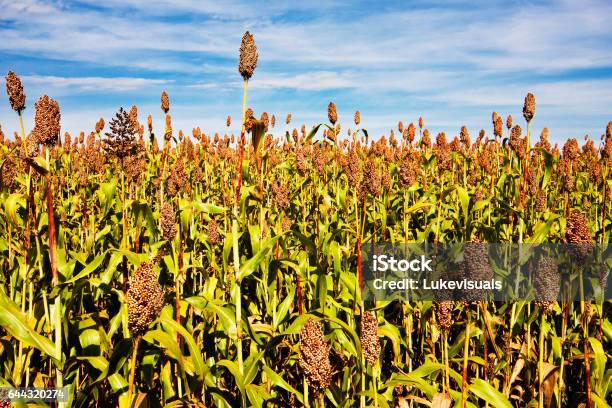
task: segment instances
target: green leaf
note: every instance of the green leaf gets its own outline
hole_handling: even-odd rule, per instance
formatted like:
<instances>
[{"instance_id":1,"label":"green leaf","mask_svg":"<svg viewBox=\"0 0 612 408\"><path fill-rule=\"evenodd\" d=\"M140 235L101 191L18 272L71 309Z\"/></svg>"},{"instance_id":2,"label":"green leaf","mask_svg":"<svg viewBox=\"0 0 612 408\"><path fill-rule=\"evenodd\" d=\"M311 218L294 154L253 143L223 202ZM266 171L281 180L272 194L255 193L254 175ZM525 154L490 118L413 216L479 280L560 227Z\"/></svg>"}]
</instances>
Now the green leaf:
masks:
<instances>
[{"instance_id":1,"label":"green leaf","mask_svg":"<svg viewBox=\"0 0 612 408\"><path fill-rule=\"evenodd\" d=\"M9 333L23 343L35 348L48 355L58 362L61 358L61 353L57 353L53 342L46 337L39 335L28 322L17 305L8 298L4 292L0 289L0 325Z\"/></svg>"},{"instance_id":2,"label":"green leaf","mask_svg":"<svg viewBox=\"0 0 612 408\"><path fill-rule=\"evenodd\" d=\"M189 332L182 326L175 321L170 319L165 318L161 318L160 321L163 326L170 326L172 330L179 333L183 338L187 344L190 354L191 359L193 362L196 374L202 379L204 378L204 375L207 370L203 359L201 353L201 348L197 344L195 340Z\"/></svg>"},{"instance_id":3,"label":"green leaf","mask_svg":"<svg viewBox=\"0 0 612 408\"><path fill-rule=\"evenodd\" d=\"M511 404L505 396L500 392L494 388L487 382L481 379L475 379L468 390L478 397L484 400L488 403L497 408L512 408Z\"/></svg>"},{"instance_id":4,"label":"green leaf","mask_svg":"<svg viewBox=\"0 0 612 408\"><path fill-rule=\"evenodd\" d=\"M273 385L280 387L294 395L295 395L299 402L303 404L303 395L285 381L282 377L269 367L264 364L263 369Z\"/></svg>"},{"instance_id":5,"label":"green leaf","mask_svg":"<svg viewBox=\"0 0 612 408\"><path fill-rule=\"evenodd\" d=\"M282 235L279 235L272 238L265 240L257 254L255 255L240 266L240 270L236 281L240 282L247 276L255 272L261 263L271 250L275 244Z\"/></svg>"}]
</instances>

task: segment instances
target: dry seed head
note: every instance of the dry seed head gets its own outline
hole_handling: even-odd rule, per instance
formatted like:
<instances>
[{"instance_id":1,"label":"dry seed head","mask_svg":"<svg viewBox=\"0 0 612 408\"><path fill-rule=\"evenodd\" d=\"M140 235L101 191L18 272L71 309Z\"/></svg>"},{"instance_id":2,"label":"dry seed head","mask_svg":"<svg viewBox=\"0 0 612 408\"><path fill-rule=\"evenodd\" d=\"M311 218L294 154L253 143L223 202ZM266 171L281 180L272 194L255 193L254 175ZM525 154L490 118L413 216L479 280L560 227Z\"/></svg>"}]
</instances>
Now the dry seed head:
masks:
<instances>
[{"instance_id":1,"label":"dry seed head","mask_svg":"<svg viewBox=\"0 0 612 408\"><path fill-rule=\"evenodd\" d=\"M402 133L403 135L404 129L404 125L402 121L399 121L398 124L398 129L399 133Z\"/></svg>"},{"instance_id":2,"label":"dry seed head","mask_svg":"<svg viewBox=\"0 0 612 408\"><path fill-rule=\"evenodd\" d=\"M365 188L368 193L375 197L379 197L382 193L382 189L381 182L382 182L381 175L378 171L374 159L370 157L366 161L364 165L363 174L363 184Z\"/></svg>"},{"instance_id":3,"label":"dry seed head","mask_svg":"<svg viewBox=\"0 0 612 408\"><path fill-rule=\"evenodd\" d=\"M535 112L535 97L532 93L528 93L525 98L523 110L523 115L526 121L529 122L533 119Z\"/></svg>"},{"instance_id":4,"label":"dry seed head","mask_svg":"<svg viewBox=\"0 0 612 408\"><path fill-rule=\"evenodd\" d=\"M263 122L266 128L269 126L269 116L267 112L263 112L260 118L260 121Z\"/></svg>"},{"instance_id":5,"label":"dry seed head","mask_svg":"<svg viewBox=\"0 0 612 408\"><path fill-rule=\"evenodd\" d=\"M511 132L509 140L509 144L512 150L516 152L520 152L521 150L522 143L521 139L522 131L520 125L515 125L511 130Z\"/></svg>"},{"instance_id":6,"label":"dry seed head","mask_svg":"<svg viewBox=\"0 0 612 408\"><path fill-rule=\"evenodd\" d=\"M332 369L330 359L330 347L325 340L323 334L321 324L311 318L304 326L300 333L300 351L299 362L300 366L303 371L309 386L313 388L315 394L321 393L330 386L332 375Z\"/></svg>"},{"instance_id":7,"label":"dry seed head","mask_svg":"<svg viewBox=\"0 0 612 408\"><path fill-rule=\"evenodd\" d=\"M536 202L536 211L540 212L544 212L546 210L547 200L547 196L545 191L543 190L539 190L537 195Z\"/></svg>"},{"instance_id":8,"label":"dry seed head","mask_svg":"<svg viewBox=\"0 0 612 408\"><path fill-rule=\"evenodd\" d=\"M56 144L58 140L60 132L60 121L61 117L59 105L55 100L50 98L46 95L43 95L35 105L35 126L33 132L35 137L39 143L51 146Z\"/></svg>"},{"instance_id":9,"label":"dry seed head","mask_svg":"<svg viewBox=\"0 0 612 408\"><path fill-rule=\"evenodd\" d=\"M291 113L288 113L286 117L286 123L287 125L291 123L292 116Z\"/></svg>"},{"instance_id":10,"label":"dry seed head","mask_svg":"<svg viewBox=\"0 0 612 408\"><path fill-rule=\"evenodd\" d=\"M357 127L360 123L360 112L358 111L356 111L354 115L354 122L356 126L357 124Z\"/></svg>"},{"instance_id":11,"label":"dry seed head","mask_svg":"<svg viewBox=\"0 0 612 408\"><path fill-rule=\"evenodd\" d=\"M147 330L150 324L155 321L161 312L164 304L164 292L157 280L157 277L153 270L152 264L144 262L137 269L134 276L129 283L129 288L127 292L128 314L128 324L130 332L136 336L144 334Z\"/></svg>"},{"instance_id":12,"label":"dry seed head","mask_svg":"<svg viewBox=\"0 0 612 408\"><path fill-rule=\"evenodd\" d=\"M467 150L471 147L471 140L466 126L462 126L460 132L460 139Z\"/></svg>"},{"instance_id":13,"label":"dry seed head","mask_svg":"<svg viewBox=\"0 0 612 408\"><path fill-rule=\"evenodd\" d=\"M126 157L132 155L136 152L137 146L135 142L135 136L136 130L131 119L128 112L120 108L113 119L109 122L110 132L106 133L104 150L122 161Z\"/></svg>"},{"instance_id":14,"label":"dry seed head","mask_svg":"<svg viewBox=\"0 0 612 408\"><path fill-rule=\"evenodd\" d=\"M226 119L226 126L229 127L231 126L231 117L229 114Z\"/></svg>"},{"instance_id":15,"label":"dry seed head","mask_svg":"<svg viewBox=\"0 0 612 408\"><path fill-rule=\"evenodd\" d=\"M239 72L243 78L243 79L247 80L251 78L257 65L258 56L257 49L253 36L249 31L246 31L243 36L242 39L239 52Z\"/></svg>"},{"instance_id":16,"label":"dry seed head","mask_svg":"<svg viewBox=\"0 0 612 408\"><path fill-rule=\"evenodd\" d=\"M272 201L274 205L279 211L286 209L289 205L289 199L288 190L286 186L276 182L274 182L272 186Z\"/></svg>"},{"instance_id":17,"label":"dry seed head","mask_svg":"<svg viewBox=\"0 0 612 408\"><path fill-rule=\"evenodd\" d=\"M365 312L362 318L361 324L360 339L363 354L365 359L371 366L375 365L380 353L381 347L378 335L378 322L374 312Z\"/></svg>"},{"instance_id":18,"label":"dry seed head","mask_svg":"<svg viewBox=\"0 0 612 408\"><path fill-rule=\"evenodd\" d=\"M132 105L132 106L129 113L130 120L131 120L133 124L135 129L139 129L140 127L140 125L138 121L138 110L136 106L137 105Z\"/></svg>"},{"instance_id":19,"label":"dry seed head","mask_svg":"<svg viewBox=\"0 0 612 408\"><path fill-rule=\"evenodd\" d=\"M573 162L578 158L579 152L579 148L577 140L575 138L571 138L566 141L566 142L563 147L563 157Z\"/></svg>"},{"instance_id":20,"label":"dry seed head","mask_svg":"<svg viewBox=\"0 0 612 408\"><path fill-rule=\"evenodd\" d=\"M489 259L487 245L475 237L473 242L465 244L463 253L464 263L464 271L468 280L476 280L487 281L493 279L493 272L488 260ZM463 299L470 301L482 300L484 294L482 290L476 289L472 290L465 290L463 293Z\"/></svg>"},{"instance_id":21,"label":"dry seed head","mask_svg":"<svg viewBox=\"0 0 612 408\"><path fill-rule=\"evenodd\" d=\"M565 237L567 241L571 246L570 251L581 261L589 255L593 248L593 240L589 228L587 219L584 214L574 209L567 219Z\"/></svg>"},{"instance_id":22,"label":"dry seed head","mask_svg":"<svg viewBox=\"0 0 612 408\"><path fill-rule=\"evenodd\" d=\"M408 126L408 131L407 140L410 144L411 143L414 141L416 132L416 129L413 123L410 123Z\"/></svg>"},{"instance_id":23,"label":"dry seed head","mask_svg":"<svg viewBox=\"0 0 612 408\"><path fill-rule=\"evenodd\" d=\"M612 139L612 121L609 121L607 125L606 132L606 139Z\"/></svg>"},{"instance_id":24,"label":"dry seed head","mask_svg":"<svg viewBox=\"0 0 612 408\"><path fill-rule=\"evenodd\" d=\"M333 125L337 122L338 118L336 106L333 102L330 102L328 106L328 118L329 120L332 124Z\"/></svg>"},{"instance_id":25,"label":"dry seed head","mask_svg":"<svg viewBox=\"0 0 612 408\"><path fill-rule=\"evenodd\" d=\"M276 118L274 114L273 114L271 118L271 124L272 128L274 128L276 123Z\"/></svg>"},{"instance_id":26,"label":"dry seed head","mask_svg":"<svg viewBox=\"0 0 612 408\"><path fill-rule=\"evenodd\" d=\"M18 163L11 157L13 156L9 156L4 160L4 165L0 174L0 178L1 186L5 186L11 189L15 182L15 178L19 170Z\"/></svg>"},{"instance_id":27,"label":"dry seed head","mask_svg":"<svg viewBox=\"0 0 612 408\"><path fill-rule=\"evenodd\" d=\"M496 116L493 123L494 127L494 135L498 137L500 137L502 136L503 128L503 121L501 117L497 116Z\"/></svg>"},{"instance_id":28,"label":"dry seed head","mask_svg":"<svg viewBox=\"0 0 612 408\"><path fill-rule=\"evenodd\" d=\"M163 91L161 95L161 107L162 111L166 114L169 112L170 106L169 97L167 92L165 91Z\"/></svg>"},{"instance_id":29,"label":"dry seed head","mask_svg":"<svg viewBox=\"0 0 612 408\"><path fill-rule=\"evenodd\" d=\"M422 117L420 115L418 123L419 124L419 128L422 129L423 129L424 125L424 122Z\"/></svg>"},{"instance_id":30,"label":"dry seed head","mask_svg":"<svg viewBox=\"0 0 612 408\"><path fill-rule=\"evenodd\" d=\"M431 148L431 142L430 135L428 129L424 129L426 130L423 130L423 134L421 140L421 146L427 149Z\"/></svg>"},{"instance_id":31,"label":"dry seed head","mask_svg":"<svg viewBox=\"0 0 612 408\"><path fill-rule=\"evenodd\" d=\"M512 128L513 122L512 115L508 115L506 122L506 125L507 129L511 129Z\"/></svg>"},{"instance_id":32,"label":"dry seed head","mask_svg":"<svg viewBox=\"0 0 612 408\"><path fill-rule=\"evenodd\" d=\"M184 167L183 159L178 159L174 164L172 168L169 176L166 182L167 184L167 192L170 197L175 196L178 192L183 191L187 193L191 191L191 184L189 183L189 179Z\"/></svg>"},{"instance_id":33,"label":"dry seed head","mask_svg":"<svg viewBox=\"0 0 612 408\"><path fill-rule=\"evenodd\" d=\"M452 312L454 308L454 302L450 300L439 301L433 302L434 311L439 327L443 330L448 331L452 325L454 321L453 320Z\"/></svg>"},{"instance_id":34,"label":"dry seed head","mask_svg":"<svg viewBox=\"0 0 612 408\"><path fill-rule=\"evenodd\" d=\"M213 217L208 225L208 238L211 245L216 245L220 243L221 242L221 238L216 220Z\"/></svg>"},{"instance_id":35,"label":"dry seed head","mask_svg":"<svg viewBox=\"0 0 612 408\"><path fill-rule=\"evenodd\" d=\"M6 76L6 88L10 103L13 110L20 114L25 108L25 104L26 98L22 84L20 79L13 71L9 71Z\"/></svg>"},{"instance_id":36,"label":"dry seed head","mask_svg":"<svg viewBox=\"0 0 612 408\"><path fill-rule=\"evenodd\" d=\"M591 233L590 232L587 219L584 214L574 209L567 220L566 231L566 238L568 242L572 244L581 243L591 243L592 241Z\"/></svg>"},{"instance_id":37,"label":"dry seed head","mask_svg":"<svg viewBox=\"0 0 612 408\"><path fill-rule=\"evenodd\" d=\"M399 179L401 187L405 188L411 186L416 180L416 170L409 157L405 157L402 161L400 169Z\"/></svg>"},{"instance_id":38,"label":"dry seed head","mask_svg":"<svg viewBox=\"0 0 612 408\"><path fill-rule=\"evenodd\" d=\"M534 278L534 284L537 295L537 299L535 303L543 309L546 313L550 313L558 296L561 284L560 280L560 276L557 269L557 265L553 259L548 256L543 256L538 260L536 272Z\"/></svg>"},{"instance_id":39,"label":"dry seed head","mask_svg":"<svg viewBox=\"0 0 612 408\"><path fill-rule=\"evenodd\" d=\"M175 213L172 205L166 202L162 206L160 212L160 222L162 233L164 240L168 241L172 241L176 236L177 232L175 222Z\"/></svg>"},{"instance_id":40,"label":"dry seed head","mask_svg":"<svg viewBox=\"0 0 612 408\"><path fill-rule=\"evenodd\" d=\"M0 144L3 144L5 140L5 136L2 130L1 124L0 126Z\"/></svg>"}]
</instances>

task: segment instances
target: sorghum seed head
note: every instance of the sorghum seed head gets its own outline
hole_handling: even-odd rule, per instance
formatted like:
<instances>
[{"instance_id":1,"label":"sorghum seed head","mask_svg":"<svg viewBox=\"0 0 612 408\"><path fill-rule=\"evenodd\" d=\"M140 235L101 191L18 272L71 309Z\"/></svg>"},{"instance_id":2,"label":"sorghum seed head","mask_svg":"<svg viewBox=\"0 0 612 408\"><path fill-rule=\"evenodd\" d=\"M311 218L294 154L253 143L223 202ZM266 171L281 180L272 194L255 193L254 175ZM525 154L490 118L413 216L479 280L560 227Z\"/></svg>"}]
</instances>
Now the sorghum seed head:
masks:
<instances>
[{"instance_id":1,"label":"sorghum seed head","mask_svg":"<svg viewBox=\"0 0 612 408\"><path fill-rule=\"evenodd\" d=\"M60 121L61 117L59 105L55 100L50 98L46 95L43 95L35 105L35 126L33 132L35 137L40 144L51 145L55 145L58 141L60 130Z\"/></svg>"},{"instance_id":2,"label":"sorghum seed head","mask_svg":"<svg viewBox=\"0 0 612 408\"><path fill-rule=\"evenodd\" d=\"M561 284L560 280L560 276L557 269L557 265L553 259L548 256L542 256L538 260L534 278L534 285L536 290L537 296L536 304L542 308L546 313L550 313L558 296Z\"/></svg>"},{"instance_id":3,"label":"sorghum seed head","mask_svg":"<svg viewBox=\"0 0 612 408\"><path fill-rule=\"evenodd\" d=\"M138 121L138 110L136 106L137 105L132 105L132 106L129 113L130 120L131 120L134 126L134 128L138 129L140 126L139 122Z\"/></svg>"},{"instance_id":4,"label":"sorghum seed head","mask_svg":"<svg viewBox=\"0 0 612 408\"><path fill-rule=\"evenodd\" d=\"M471 147L471 139L466 126L462 126L460 132L460 139L467 150Z\"/></svg>"},{"instance_id":5,"label":"sorghum seed head","mask_svg":"<svg viewBox=\"0 0 612 408\"><path fill-rule=\"evenodd\" d=\"M226 126L229 127L231 126L231 117L229 114L226 119Z\"/></svg>"},{"instance_id":6,"label":"sorghum seed head","mask_svg":"<svg viewBox=\"0 0 612 408\"><path fill-rule=\"evenodd\" d=\"M276 123L276 118L274 114L273 113L271 120L271 124L272 128L274 128Z\"/></svg>"},{"instance_id":7,"label":"sorghum seed head","mask_svg":"<svg viewBox=\"0 0 612 408\"><path fill-rule=\"evenodd\" d=\"M431 146L431 142L430 135L428 129L424 129L423 132L423 134L421 140L421 146L427 149L429 149Z\"/></svg>"},{"instance_id":8,"label":"sorghum seed head","mask_svg":"<svg viewBox=\"0 0 612 408\"><path fill-rule=\"evenodd\" d=\"M424 122L422 117L420 115L418 123L419 124L419 128L423 129L424 125Z\"/></svg>"},{"instance_id":9,"label":"sorghum seed head","mask_svg":"<svg viewBox=\"0 0 612 408\"><path fill-rule=\"evenodd\" d=\"M20 79L13 71L9 71L6 76L6 88L9 99L12 109L19 113L21 113L25 108L25 102L26 98L22 84Z\"/></svg>"},{"instance_id":10,"label":"sorghum seed head","mask_svg":"<svg viewBox=\"0 0 612 408\"><path fill-rule=\"evenodd\" d=\"M500 116L496 116L494 122L493 121L494 127L494 135L498 137L500 137L502 136L503 128L503 121L501 117Z\"/></svg>"},{"instance_id":11,"label":"sorghum seed head","mask_svg":"<svg viewBox=\"0 0 612 408\"><path fill-rule=\"evenodd\" d=\"M134 335L138 336L144 334L151 323L155 321L161 312L164 304L164 291L158 282L156 274L154 273L152 264L144 262L138 268L134 276L130 281L127 293L128 311L128 324L130 332Z\"/></svg>"},{"instance_id":12,"label":"sorghum seed head","mask_svg":"<svg viewBox=\"0 0 612 408\"><path fill-rule=\"evenodd\" d=\"M162 233L164 240L168 241L172 241L176 236L177 232L175 222L175 213L172 205L166 202L162 206L160 212L160 222Z\"/></svg>"},{"instance_id":13,"label":"sorghum seed head","mask_svg":"<svg viewBox=\"0 0 612 408\"><path fill-rule=\"evenodd\" d=\"M488 253L487 244L484 243L476 236L472 242L465 244L463 253L464 263L464 271L468 279L485 281L493 279L493 271L488 261L489 257ZM482 290L475 289L473 290L465 290L463 293L464 300L471 301L475 301L482 300L484 294Z\"/></svg>"},{"instance_id":14,"label":"sorghum seed head","mask_svg":"<svg viewBox=\"0 0 612 408\"><path fill-rule=\"evenodd\" d=\"M508 115L506 122L506 125L507 129L511 129L512 128L513 122L512 115Z\"/></svg>"},{"instance_id":15,"label":"sorghum seed head","mask_svg":"<svg viewBox=\"0 0 612 408\"><path fill-rule=\"evenodd\" d=\"M447 331L449 330L453 323L453 319L452 312L454 308L454 302L451 300L445 300L441 301L437 301L433 303L434 310L436 318L441 329Z\"/></svg>"},{"instance_id":16,"label":"sorghum seed head","mask_svg":"<svg viewBox=\"0 0 612 408\"><path fill-rule=\"evenodd\" d=\"M289 198L288 191L287 187L279 183L274 182L272 186L272 199L273 203L278 210L282 210L286 209L289 205Z\"/></svg>"},{"instance_id":17,"label":"sorghum seed head","mask_svg":"<svg viewBox=\"0 0 612 408\"><path fill-rule=\"evenodd\" d=\"M381 182L382 182L381 175L376 167L374 159L370 157L365 163L363 171L363 180L366 191L375 197L379 197L382 193L382 189Z\"/></svg>"},{"instance_id":18,"label":"sorghum seed head","mask_svg":"<svg viewBox=\"0 0 612 408\"><path fill-rule=\"evenodd\" d=\"M529 122L532 120L535 113L535 97L532 93L528 93L525 98L523 110L523 115L526 121Z\"/></svg>"},{"instance_id":19,"label":"sorghum seed head","mask_svg":"<svg viewBox=\"0 0 612 408\"><path fill-rule=\"evenodd\" d=\"M404 125L402 121L399 121L398 124L398 129L399 133L402 133L403 135L404 129Z\"/></svg>"},{"instance_id":20,"label":"sorghum seed head","mask_svg":"<svg viewBox=\"0 0 612 408\"><path fill-rule=\"evenodd\" d=\"M208 238L211 245L216 245L220 243L221 241L221 237L219 233L218 226L216 221L213 217L208 225Z\"/></svg>"},{"instance_id":21,"label":"sorghum seed head","mask_svg":"<svg viewBox=\"0 0 612 408\"><path fill-rule=\"evenodd\" d=\"M536 202L536 211L540 212L544 212L546 210L547 200L547 196L545 191L543 190L539 190L537 195Z\"/></svg>"},{"instance_id":22,"label":"sorghum seed head","mask_svg":"<svg viewBox=\"0 0 612 408\"><path fill-rule=\"evenodd\" d=\"M567 241L571 246L570 251L579 259L585 259L593 249L593 241L590 230L588 225L588 221L584 214L577 210L573 210L567 219L565 237Z\"/></svg>"},{"instance_id":23,"label":"sorghum seed head","mask_svg":"<svg viewBox=\"0 0 612 408\"><path fill-rule=\"evenodd\" d=\"M287 125L291 123L292 116L291 113L288 113L286 117L286 123Z\"/></svg>"},{"instance_id":24,"label":"sorghum seed head","mask_svg":"<svg viewBox=\"0 0 612 408\"><path fill-rule=\"evenodd\" d=\"M318 394L328 388L331 382L332 376L332 369L330 359L330 347L325 340L320 323L311 318L304 326L300 333L300 351L299 362L300 366L303 371L309 386Z\"/></svg>"},{"instance_id":25,"label":"sorghum seed head","mask_svg":"<svg viewBox=\"0 0 612 408\"><path fill-rule=\"evenodd\" d=\"M267 112L263 112L260 118L260 121L263 122L266 128L269 126L269 116Z\"/></svg>"},{"instance_id":26,"label":"sorghum seed head","mask_svg":"<svg viewBox=\"0 0 612 408\"><path fill-rule=\"evenodd\" d=\"M563 156L570 161L574 162L578 157L579 153L579 148L577 140L575 138L571 138L566 141L566 142L563 147Z\"/></svg>"},{"instance_id":27,"label":"sorghum seed head","mask_svg":"<svg viewBox=\"0 0 612 408\"><path fill-rule=\"evenodd\" d=\"M336 106L333 102L330 102L328 106L328 118L331 123L334 124L337 122L338 118Z\"/></svg>"},{"instance_id":28,"label":"sorghum seed head","mask_svg":"<svg viewBox=\"0 0 612 408\"><path fill-rule=\"evenodd\" d=\"M360 330L360 342L365 360L372 366L374 366L380 354L381 347L378 335L378 322L375 313L371 312L365 312L362 318Z\"/></svg>"},{"instance_id":29,"label":"sorghum seed head","mask_svg":"<svg viewBox=\"0 0 612 408\"><path fill-rule=\"evenodd\" d=\"M357 127L360 123L360 112L358 111L356 111L354 115L354 122L356 126L357 124Z\"/></svg>"},{"instance_id":30,"label":"sorghum seed head","mask_svg":"<svg viewBox=\"0 0 612 408\"><path fill-rule=\"evenodd\" d=\"M607 125L606 132L606 137L607 139L611 139L612 137L612 121L609 121Z\"/></svg>"},{"instance_id":31,"label":"sorghum seed head","mask_svg":"<svg viewBox=\"0 0 612 408\"><path fill-rule=\"evenodd\" d=\"M411 143L414 141L416 132L416 129L413 123L410 123L408 126L408 131L407 140L410 144Z\"/></svg>"},{"instance_id":32,"label":"sorghum seed head","mask_svg":"<svg viewBox=\"0 0 612 408\"><path fill-rule=\"evenodd\" d=\"M242 39L239 52L240 53L239 60L239 72L243 78L243 79L247 80L251 78L257 65L258 56L257 49L253 36L249 31L246 31L243 36Z\"/></svg>"},{"instance_id":33,"label":"sorghum seed head","mask_svg":"<svg viewBox=\"0 0 612 408\"><path fill-rule=\"evenodd\" d=\"M170 108L170 105L168 93L165 91L163 91L161 95L161 108L164 113L167 114Z\"/></svg>"}]
</instances>

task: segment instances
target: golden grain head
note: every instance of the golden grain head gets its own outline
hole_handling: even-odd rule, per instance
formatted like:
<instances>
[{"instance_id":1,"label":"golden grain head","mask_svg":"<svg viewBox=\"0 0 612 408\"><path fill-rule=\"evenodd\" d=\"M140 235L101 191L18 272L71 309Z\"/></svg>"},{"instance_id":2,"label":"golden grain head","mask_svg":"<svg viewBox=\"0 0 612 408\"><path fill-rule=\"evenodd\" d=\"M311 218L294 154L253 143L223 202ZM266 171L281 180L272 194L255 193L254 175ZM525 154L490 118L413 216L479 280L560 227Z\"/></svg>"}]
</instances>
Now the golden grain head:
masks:
<instances>
[{"instance_id":1,"label":"golden grain head","mask_svg":"<svg viewBox=\"0 0 612 408\"><path fill-rule=\"evenodd\" d=\"M166 114L169 112L170 108L170 103L168 93L165 91L163 91L161 95L161 107L162 111Z\"/></svg>"},{"instance_id":2,"label":"golden grain head","mask_svg":"<svg viewBox=\"0 0 612 408\"><path fill-rule=\"evenodd\" d=\"M25 108L26 97L24 91L20 78L12 71L9 71L6 76L6 88L9 99L10 104L13 110L14 110L20 114Z\"/></svg>"},{"instance_id":3,"label":"golden grain head","mask_svg":"<svg viewBox=\"0 0 612 408\"><path fill-rule=\"evenodd\" d=\"M239 72L245 81L251 78L257 65L258 58L258 54L257 49L253 35L248 31L246 31L243 36L242 39L239 52Z\"/></svg>"},{"instance_id":4,"label":"golden grain head","mask_svg":"<svg viewBox=\"0 0 612 408\"><path fill-rule=\"evenodd\" d=\"M33 133L38 143L52 146L56 144L58 140L60 132L60 125L61 115L58 102L44 94L35 105L35 124Z\"/></svg>"},{"instance_id":5,"label":"golden grain head","mask_svg":"<svg viewBox=\"0 0 612 408\"><path fill-rule=\"evenodd\" d=\"M330 102L328 106L328 118L331 123L334 124L337 122L338 118L336 106L333 102Z\"/></svg>"},{"instance_id":6,"label":"golden grain head","mask_svg":"<svg viewBox=\"0 0 612 408\"><path fill-rule=\"evenodd\" d=\"M535 97L532 93L528 93L525 98L523 109L523 115L526 121L529 122L533 119L535 112L536 105L535 101Z\"/></svg>"}]
</instances>

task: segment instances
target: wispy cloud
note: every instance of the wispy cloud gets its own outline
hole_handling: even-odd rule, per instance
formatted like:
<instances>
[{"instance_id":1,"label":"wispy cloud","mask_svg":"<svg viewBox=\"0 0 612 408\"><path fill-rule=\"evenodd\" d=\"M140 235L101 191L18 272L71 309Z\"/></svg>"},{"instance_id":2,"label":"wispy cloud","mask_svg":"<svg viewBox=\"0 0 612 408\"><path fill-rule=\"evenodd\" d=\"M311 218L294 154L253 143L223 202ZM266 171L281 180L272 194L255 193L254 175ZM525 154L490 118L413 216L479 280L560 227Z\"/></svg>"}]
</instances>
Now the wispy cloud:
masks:
<instances>
[{"instance_id":1,"label":"wispy cloud","mask_svg":"<svg viewBox=\"0 0 612 408\"><path fill-rule=\"evenodd\" d=\"M153 79L130 77L67 77L36 75L28 75L21 77L25 85L30 84L49 87L64 88L69 88L73 92L98 92L102 91L125 92L129 92L141 89L148 86L159 86L173 82L172 80Z\"/></svg>"}]
</instances>

